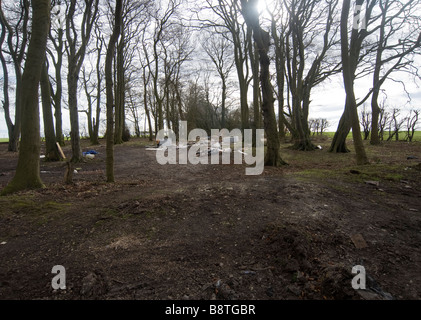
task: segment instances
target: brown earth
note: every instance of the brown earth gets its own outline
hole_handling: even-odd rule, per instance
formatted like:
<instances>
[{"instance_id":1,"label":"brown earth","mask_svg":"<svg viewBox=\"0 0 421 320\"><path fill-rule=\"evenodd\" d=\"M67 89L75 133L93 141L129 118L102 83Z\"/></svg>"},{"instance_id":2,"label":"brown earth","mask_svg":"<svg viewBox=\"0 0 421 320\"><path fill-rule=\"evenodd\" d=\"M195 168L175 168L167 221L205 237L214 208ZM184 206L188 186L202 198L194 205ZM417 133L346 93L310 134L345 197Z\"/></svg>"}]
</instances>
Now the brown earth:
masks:
<instances>
[{"instance_id":1,"label":"brown earth","mask_svg":"<svg viewBox=\"0 0 421 320\"><path fill-rule=\"evenodd\" d=\"M156 163L154 151L145 151L145 140L135 140L115 148L117 183L105 184L105 145L93 147L85 146L84 151L94 149L100 153L96 158L77 165L73 185L63 184L65 163L41 163L42 178L48 188L0 198L0 299L135 299L144 300L221 299L264 300L307 299L404 299L419 300L421 296L421 181L420 160L406 158L413 155L421 160L421 143L387 143L377 147L367 145L371 166L356 167L353 154L330 155L325 149L308 153L293 151L284 146L283 157L291 165L280 168L267 168L262 176L246 176L243 165L194 166L190 165L162 166ZM7 153L7 145L0 144L0 189L13 177L18 155ZM357 291L352 288L352 267L360 264L366 268L368 291ZM60 264L66 268L66 290L52 290L52 267ZM324 147L329 146L329 140L317 141ZM69 157L70 150L68 145L64 150ZM355 239L359 234L363 247Z\"/></svg>"}]
</instances>

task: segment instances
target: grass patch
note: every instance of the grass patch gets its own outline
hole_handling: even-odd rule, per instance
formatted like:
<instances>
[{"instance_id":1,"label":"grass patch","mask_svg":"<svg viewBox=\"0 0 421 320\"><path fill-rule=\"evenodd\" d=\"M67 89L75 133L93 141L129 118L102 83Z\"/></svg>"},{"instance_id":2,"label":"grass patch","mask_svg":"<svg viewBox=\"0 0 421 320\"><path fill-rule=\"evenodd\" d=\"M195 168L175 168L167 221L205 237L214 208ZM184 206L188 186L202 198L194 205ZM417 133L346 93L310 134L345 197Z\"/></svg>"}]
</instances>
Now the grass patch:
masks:
<instances>
[{"instance_id":1,"label":"grass patch","mask_svg":"<svg viewBox=\"0 0 421 320\"><path fill-rule=\"evenodd\" d=\"M303 181L317 180L318 181L341 181L351 183L364 183L367 181L386 181L399 182L404 179L408 173L404 169L408 166L400 165L372 164L371 165L355 167L356 166L349 166L341 168L331 169L323 169L315 168L302 170L294 173L295 177Z\"/></svg>"},{"instance_id":2,"label":"grass patch","mask_svg":"<svg viewBox=\"0 0 421 320\"><path fill-rule=\"evenodd\" d=\"M53 201L45 201L47 202L38 201L34 196L30 195L25 196L21 195L20 196L12 195L13 196L1 197L0 200L0 218L5 218L15 216L29 220L34 223L39 224L43 224L58 217L67 211L67 210L72 205L69 203L60 203Z\"/></svg>"}]
</instances>

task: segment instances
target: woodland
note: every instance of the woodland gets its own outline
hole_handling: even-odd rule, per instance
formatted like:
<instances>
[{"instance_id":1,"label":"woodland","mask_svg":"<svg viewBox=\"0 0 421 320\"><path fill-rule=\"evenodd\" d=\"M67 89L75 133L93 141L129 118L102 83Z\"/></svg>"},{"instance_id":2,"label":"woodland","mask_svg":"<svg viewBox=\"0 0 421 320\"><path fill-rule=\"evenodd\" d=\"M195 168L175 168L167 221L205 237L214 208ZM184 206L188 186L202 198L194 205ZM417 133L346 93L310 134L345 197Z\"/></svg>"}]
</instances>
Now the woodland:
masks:
<instances>
[{"instance_id":1,"label":"woodland","mask_svg":"<svg viewBox=\"0 0 421 320\"><path fill-rule=\"evenodd\" d=\"M420 85L421 47L421 0L108 0L0 0L0 101L7 137L0 144L0 299L77 300L81 299L166 300L419 300L421 296L421 178L421 137L419 132L420 96L408 88ZM196 165L190 164L158 165L154 149L159 149L158 131L181 132L181 123L187 123L188 130L203 129L211 140L211 130L264 130L264 173L254 176L244 175L246 164ZM325 90L326 104L334 102L343 115L334 123L322 113L311 116L315 91ZM66 268L65 286L52 286L54 265ZM364 266L364 288L353 288L354 266ZM402 101L391 101L385 88L392 83L404 93ZM334 81L342 83L342 100L328 89ZM260 141L253 140L253 148L241 153L255 153Z\"/></svg>"}]
</instances>

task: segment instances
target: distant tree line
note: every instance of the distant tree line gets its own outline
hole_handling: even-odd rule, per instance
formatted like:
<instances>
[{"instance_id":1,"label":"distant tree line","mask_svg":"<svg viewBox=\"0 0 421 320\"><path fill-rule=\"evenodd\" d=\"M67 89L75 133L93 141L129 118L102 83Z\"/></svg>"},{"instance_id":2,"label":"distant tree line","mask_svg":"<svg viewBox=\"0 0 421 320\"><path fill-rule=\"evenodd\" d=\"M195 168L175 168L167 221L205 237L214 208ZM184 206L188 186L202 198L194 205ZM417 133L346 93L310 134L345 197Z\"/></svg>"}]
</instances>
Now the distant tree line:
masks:
<instances>
[{"instance_id":1,"label":"distant tree line","mask_svg":"<svg viewBox=\"0 0 421 320\"><path fill-rule=\"evenodd\" d=\"M401 115L401 109L397 108L389 108L381 107L380 110L377 130L378 128L378 135L381 141L388 140L386 141L397 140L395 141L404 140L412 143L416 130L419 128L420 110L411 109L406 115ZM372 132L372 113L364 108L360 113L361 124L364 134L364 140L368 140Z\"/></svg>"}]
</instances>

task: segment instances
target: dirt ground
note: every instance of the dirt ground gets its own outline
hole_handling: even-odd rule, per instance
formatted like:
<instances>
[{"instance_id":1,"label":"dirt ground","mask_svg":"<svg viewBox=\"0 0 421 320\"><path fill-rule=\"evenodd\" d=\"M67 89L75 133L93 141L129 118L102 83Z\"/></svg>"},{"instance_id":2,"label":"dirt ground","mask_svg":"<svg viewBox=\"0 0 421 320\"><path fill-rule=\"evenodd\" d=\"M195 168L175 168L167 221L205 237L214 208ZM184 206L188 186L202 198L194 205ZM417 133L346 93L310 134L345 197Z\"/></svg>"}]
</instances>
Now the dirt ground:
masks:
<instances>
[{"instance_id":1,"label":"dirt ground","mask_svg":"<svg viewBox=\"0 0 421 320\"><path fill-rule=\"evenodd\" d=\"M105 184L105 142L92 148L85 141L83 151L94 149L99 153L96 158L77 165L73 185L63 184L65 163L41 163L41 173L46 189L0 198L0 299L85 300L89 299L190 300L259 300L402 299L419 300L421 296L421 143L390 142L376 147L366 145L372 165L359 167L354 164L354 154L332 155L325 150L330 140L318 141L325 149L307 153L290 150L285 144L281 153L290 166L279 168L267 168L262 176L246 176L243 165L183 165L161 166L156 161L154 152L145 150L146 141L137 139L115 148L115 184ZM0 144L0 189L13 177L18 155L7 153L7 144ZM352 289L352 267L362 265L367 273L367 291ZM54 290L52 267L62 265L66 270L66 290ZM63 149L70 156L70 145Z\"/></svg>"}]
</instances>

